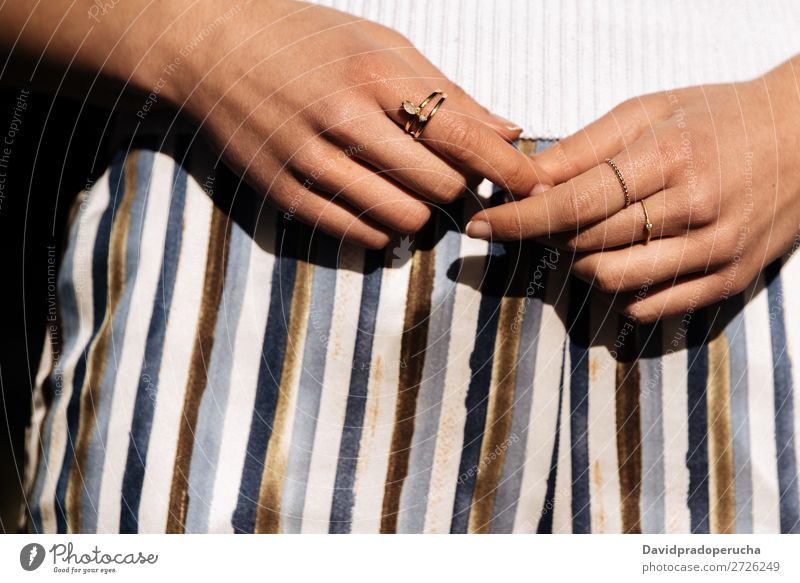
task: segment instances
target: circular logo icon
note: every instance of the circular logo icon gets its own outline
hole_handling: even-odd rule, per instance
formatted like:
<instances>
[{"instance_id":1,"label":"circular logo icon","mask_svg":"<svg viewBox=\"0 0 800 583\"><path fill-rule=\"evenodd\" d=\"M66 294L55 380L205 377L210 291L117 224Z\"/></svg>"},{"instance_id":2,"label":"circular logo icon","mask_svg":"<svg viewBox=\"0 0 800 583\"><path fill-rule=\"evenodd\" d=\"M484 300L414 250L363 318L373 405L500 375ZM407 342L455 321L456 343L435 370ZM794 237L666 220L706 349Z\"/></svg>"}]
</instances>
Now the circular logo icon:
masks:
<instances>
[{"instance_id":1,"label":"circular logo icon","mask_svg":"<svg viewBox=\"0 0 800 583\"><path fill-rule=\"evenodd\" d=\"M44 560L46 553L44 547L37 543L30 543L23 547L20 553L20 563L23 569L27 571L33 571L40 567Z\"/></svg>"}]
</instances>

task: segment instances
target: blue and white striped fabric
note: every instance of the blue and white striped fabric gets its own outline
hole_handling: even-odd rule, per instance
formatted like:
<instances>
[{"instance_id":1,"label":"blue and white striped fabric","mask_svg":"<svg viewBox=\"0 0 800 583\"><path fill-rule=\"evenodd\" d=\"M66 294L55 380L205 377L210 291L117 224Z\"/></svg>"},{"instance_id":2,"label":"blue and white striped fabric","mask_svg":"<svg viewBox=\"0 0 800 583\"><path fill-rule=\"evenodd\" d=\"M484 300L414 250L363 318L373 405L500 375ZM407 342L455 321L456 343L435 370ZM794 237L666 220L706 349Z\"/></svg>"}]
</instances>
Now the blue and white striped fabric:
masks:
<instances>
[{"instance_id":1,"label":"blue and white striped fabric","mask_svg":"<svg viewBox=\"0 0 800 583\"><path fill-rule=\"evenodd\" d=\"M463 236L464 221L480 206L503 200L489 186L437 212L424 231L386 251L366 251L340 243L281 216L225 172L213 172L211 154L177 137L162 148L139 148L118 156L92 189L80 197L58 281L58 316L45 347L27 439L28 485L25 527L35 532L800 532L797 456L800 446L800 405L797 394L800 347L800 302L784 290L800 288L800 259L795 255L776 262L744 293L721 305L649 326L636 326L596 303L587 285L569 276L570 256L532 244L490 244Z\"/></svg>"}]
</instances>

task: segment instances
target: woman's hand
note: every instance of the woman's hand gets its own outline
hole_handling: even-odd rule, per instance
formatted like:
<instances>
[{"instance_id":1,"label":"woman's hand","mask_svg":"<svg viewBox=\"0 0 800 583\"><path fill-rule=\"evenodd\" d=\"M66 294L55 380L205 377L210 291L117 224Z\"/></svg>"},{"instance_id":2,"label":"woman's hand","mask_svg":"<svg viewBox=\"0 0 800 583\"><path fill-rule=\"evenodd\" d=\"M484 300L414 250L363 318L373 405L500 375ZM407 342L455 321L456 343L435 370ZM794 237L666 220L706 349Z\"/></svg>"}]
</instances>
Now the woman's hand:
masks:
<instances>
[{"instance_id":1,"label":"woman's hand","mask_svg":"<svg viewBox=\"0 0 800 583\"><path fill-rule=\"evenodd\" d=\"M397 32L331 9L289 0L229 3L212 0L132 0L98 3L93 0L37 2L21 0L0 9L0 51L16 57L9 70L16 80L50 91L65 90L83 98L88 86L103 88L102 100L110 105L109 93L124 91L127 103L143 121L159 105L168 104L187 113L197 123L228 164L289 217L299 219L337 236L371 247L384 247L393 232L412 232L422 227L430 216L429 204L449 202L462 195L468 182L484 176L518 194L527 193L536 183L549 180L533 163L507 143L520 133L515 125L491 114L449 81ZM417 142L402 128L409 116L400 106L405 99L418 103L437 88L450 95ZM61 76L68 72L79 82L63 84Z\"/></svg>"},{"instance_id":2,"label":"woman's hand","mask_svg":"<svg viewBox=\"0 0 800 583\"><path fill-rule=\"evenodd\" d=\"M800 59L793 60L754 82L698 87L656 94L628 101L578 133L534 157L559 185L534 196L475 214L467 229L469 235L502 240L533 238L575 252L572 272L592 284L626 315L646 322L683 313L689 308L705 306L742 291L766 265L790 249L800 230ZM622 186L607 158L614 160L628 188L631 204L626 207ZM640 201L644 202L652 225L651 240L647 242L645 211Z\"/></svg>"},{"instance_id":3,"label":"woman's hand","mask_svg":"<svg viewBox=\"0 0 800 583\"><path fill-rule=\"evenodd\" d=\"M393 232L413 232L423 227L430 215L430 203L447 203L462 195L469 181L482 176L522 194L545 178L532 162L507 143L520 133L516 126L489 113L448 80L403 37L391 29L333 10L304 3L280 1L248 3L189 56L179 81L168 91L169 99L194 117L231 165L289 217L295 217L336 236L370 247L385 246ZM400 105L407 98L417 104L437 88L450 95L417 142L402 128L409 116Z\"/></svg>"}]
</instances>

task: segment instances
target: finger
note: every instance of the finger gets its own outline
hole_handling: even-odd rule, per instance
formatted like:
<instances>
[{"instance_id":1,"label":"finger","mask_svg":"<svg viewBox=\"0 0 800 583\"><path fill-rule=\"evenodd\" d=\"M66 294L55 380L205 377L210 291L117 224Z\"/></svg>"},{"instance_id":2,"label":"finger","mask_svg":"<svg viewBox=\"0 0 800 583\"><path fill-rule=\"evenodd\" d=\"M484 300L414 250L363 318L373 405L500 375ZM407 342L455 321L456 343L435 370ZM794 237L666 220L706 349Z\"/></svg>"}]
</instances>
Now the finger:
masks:
<instances>
[{"instance_id":1,"label":"finger","mask_svg":"<svg viewBox=\"0 0 800 583\"><path fill-rule=\"evenodd\" d=\"M460 86L448 81L445 86L444 90L448 93L449 97L454 99L460 108L468 115L485 124L505 140L510 142L516 139L520 136L522 129L518 124L491 111L487 108L479 103Z\"/></svg>"},{"instance_id":2,"label":"finger","mask_svg":"<svg viewBox=\"0 0 800 583\"><path fill-rule=\"evenodd\" d=\"M420 141L433 151L449 160L460 170L486 178L514 195L527 195L537 183L552 184L552 180L528 157L517 150L484 124L466 113L448 99L426 125ZM398 79L392 86L378 92L378 102L392 120L399 125L404 126L410 115L400 106L405 98L417 104L425 98L427 89L414 80ZM433 100L428 110L437 102L438 98Z\"/></svg>"},{"instance_id":3,"label":"finger","mask_svg":"<svg viewBox=\"0 0 800 583\"><path fill-rule=\"evenodd\" d=\"M383 112L379 110L379 117L367 116L356 118L331 128L326 133L342 146L342 151L351 153L351 157L366 163L425 199L443 203L451 202L462 195L468 183L467 177L419 142L410 139L404 130L388 120Z\"/></svg>"},{"instance_id":4,"label":"finger","mask_svg":"<svg viewBox=\"0 0 800 583\"><path fill-rule=\"evenodd\" d=\"M601 292L612 294L622 292L640 290L642 286L674 281L681 276L694 273L708 273L721 265L722 261L716 258L712 249L705 245L697 243L686 237L653 240L646 245L638 244L627 248L589 253L575 258L571 266L573 273L578 277L590 283Z\"/></svg>"},{"instance_id":5,"label":"finger","mask_svg":"<svg viewBox=\"0 0 800 583\"><path fill-rule=\"evenodd\" d=\"M522 129L518 124L494 113L484 106L480 104L462 88L448 79L433 65L423 56L415 50L405 56L407 60L422 76L417 80L429 83L431 87L438 87L448 94L448 99L453 100L462 111L474 119L485 124L499 135L506 141L512 141L520 136Z\"/></svg>"},{"instance_id":6,"label":"finger","mask_svg":"<svg viewBox=\"0 0 800 583\"><path fill-rule=\"evenodd\" d=\"M603 162L580 175L564 183L537 195L482 211L473 216L467 227L467 234L474 238L505 240L537 237L565 231L575 232L581 227L606 219L626 207L626 200L620 181L611 166ZM630 201L635 202L667 187L674 163L663 159L654 139L642 138L630 147L614 156L614 161L621 172L628 191Z\"/></svg>"},{"instance_id":7,"label":"finger","mask_svg":"<svg viewBox=\"0 0 800 583\"><path fill-rule=\"evenodd\" d=\"M663 318L679 317L691 310L697 310L725 299L725 275L719 271L708 274L697 274L680 277L674 282L657 284L639 293L629 293L621 294L609 299L612 307L629 317L643 323L653 322Z\"/></svg>"},{"instance_id":8,"label":"finger","mask_svg":"<svg viewBox=\"0 0 800 583\"><path fill-rule=\"evenodd\" d=\"M671 188L652 195L641 201L621 210L605 219L573 232L556 233L539 239L543 243L562 249L579 252L588 252L630 245L646 240L648 235L646 227L648 220L651 225L650 238L655 239L686 234L695 223L691 210L691 198L684 188ZM647 215L642 206L643 201L646 205Z\"/></svg>"},{"instance_id":9,"label":"finger","mask_svg":"<svg viewBox=\"0 0 800 583\"><path fill-rule=\"evenodd\" d=\"M568 180L599 164L632 144L647 131L670 115L670 107L667 94L653 94L624 102L602 117L575 133L534 156L535 161L558 183Z\"/></svg>"},{"instance_id":10,"label":"finger","mask_svg":"<svg viewBox=\"0 0 800 583\"><path fill-rule=\"evenodd\" d=\"M519 137L522 129L519 125L492 112L478 102L459 86L451 81L432 63L419 52L408 39L395 31L384 27L377 27L374 32L386 43L396 48L402 57L418 75L417 80L432 87L437 87L448 93L449 97L459 104L465 113L486 124L507 141L511 141Z\"/></svg>"},{"instance_id":11,"label":"finger","mask_svg":"<svg viewBox=\"0 0 800 583\"><path fill-rule=\"evenodd\" d=\"M376 224L342 202L335 200L329 200L312 189L303 187L299 182L284 175L275 181L267 196L268 200L281 210L286 218L290 220L297 219L316 228L338 239L342 239L365 247L377 249L385 247L390 241L392 235L388 228Z\"/></svg>"},{"instance_id":12,"label":"finger","mask_svg":"<svg viewBox=\"0 0 800 583\"><path fill-rule=\"evenodd\" d=\"M359 162L351 159L329 143L317 141L314 145L317 153L299 152L292 164L293 170L298 173L298 179L304 187L323 191L329 194L332 200L340 200L393 230L404 233L416 232L423 227L430 217L430 210L428 206L387 176L369 169Z\"/></svg>"}]
</instances>

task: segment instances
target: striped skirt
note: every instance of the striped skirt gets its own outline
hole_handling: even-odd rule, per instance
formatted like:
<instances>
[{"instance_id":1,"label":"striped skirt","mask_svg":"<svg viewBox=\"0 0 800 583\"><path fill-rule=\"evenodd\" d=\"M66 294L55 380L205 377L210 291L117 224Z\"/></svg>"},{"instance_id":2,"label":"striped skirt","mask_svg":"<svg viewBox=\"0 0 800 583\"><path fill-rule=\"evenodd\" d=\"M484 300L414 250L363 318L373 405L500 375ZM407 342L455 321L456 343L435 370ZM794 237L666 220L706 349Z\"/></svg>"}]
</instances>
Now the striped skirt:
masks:
<instances>
[{"instance_id":1,"label":"striped skirt","mask_svg":"<svg viewBox=\"0 0 800 583\"><path fill-rule=\"evenodd\" d=\"M57 282L57 314L52 318L37 381L27 443L25 528L34 532L374 532L435 533L800 532L798 480L800 303L784 293L800 286L800 257L788 256L771 265L744 293L714 307L689 311L684 318L637 326L595 301L588 285L569 276L570 254L531 243L492 244L463 236L464 221L480 207L501 203L503 195L487 183L463 199L437 210L426 229L381 251L367 251L339 242L278 213L226 171L215 169L211 152L178 136L157 147L128 148L77 201Z\"/></svg>"}]
</instances>

